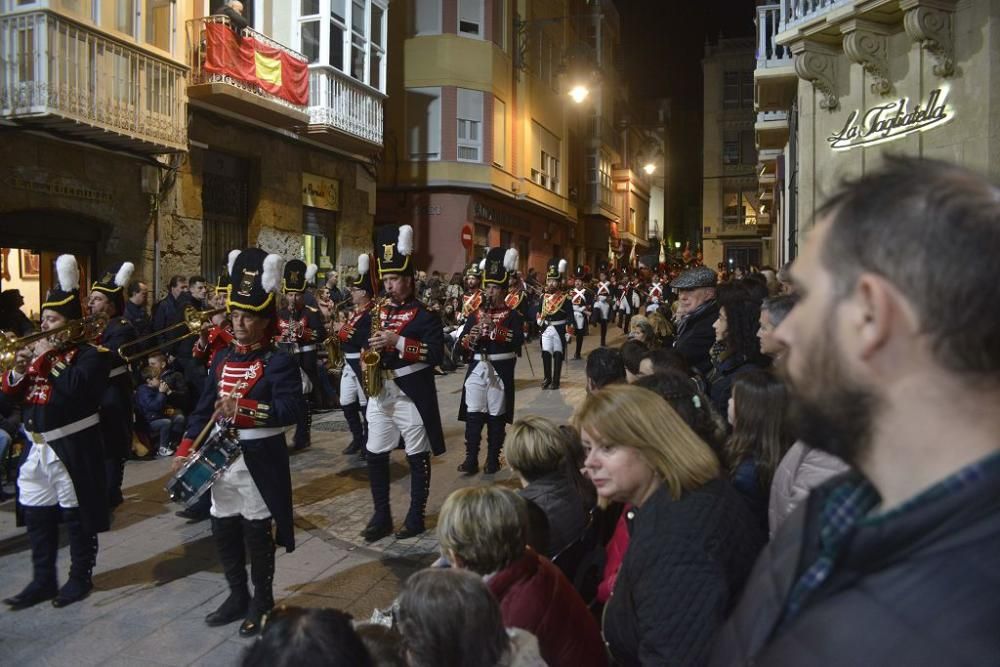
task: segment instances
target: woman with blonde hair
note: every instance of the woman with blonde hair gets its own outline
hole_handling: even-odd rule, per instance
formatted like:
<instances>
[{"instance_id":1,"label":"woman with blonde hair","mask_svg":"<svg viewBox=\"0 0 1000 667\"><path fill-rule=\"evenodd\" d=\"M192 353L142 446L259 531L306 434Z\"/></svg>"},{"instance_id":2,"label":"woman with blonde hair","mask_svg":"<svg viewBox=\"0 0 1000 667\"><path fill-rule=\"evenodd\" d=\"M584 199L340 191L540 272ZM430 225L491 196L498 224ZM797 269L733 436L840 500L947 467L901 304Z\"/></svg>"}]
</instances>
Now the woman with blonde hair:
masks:
<instances>
[{"instance_id":1,"label":"woman with blonde hair","mask_svg":"<svg viewBox=\"0 0 1000 667\"><path fill-rule=\"evenodd\" d=\"M631 539L603 618L604 638L612 655L620 665L701 664L707 660L713 636L736 601L765 540L757 524L737 492L721 477L719 461L712 451L661 397L647 389L625 385L613 385L587 396L574 415L573 423L580 432L587 455L584 469L602 499L629 503L632 507L628 516Z\"/></svg>"}]
</instances>

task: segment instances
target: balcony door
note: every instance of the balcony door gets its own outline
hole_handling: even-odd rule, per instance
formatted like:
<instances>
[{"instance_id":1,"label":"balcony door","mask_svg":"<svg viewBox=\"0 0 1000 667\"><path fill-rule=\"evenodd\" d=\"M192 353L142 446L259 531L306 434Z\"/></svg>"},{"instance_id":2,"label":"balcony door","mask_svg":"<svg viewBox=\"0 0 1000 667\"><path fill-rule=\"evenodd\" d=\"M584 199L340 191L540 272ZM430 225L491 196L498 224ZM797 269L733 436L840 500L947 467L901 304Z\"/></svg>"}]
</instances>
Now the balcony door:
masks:
<instances>
[{"instance_id":1,"label":"balcony door","mask_svg":"<svg viewBox=\"0 0 1000 667\"><path fill-rule=\"evenodd\" d=\"M202 255L202 273L212 284L226 269L230 250L246 248L247 243L249 215L248 191L249 167L245 160L222 153L207 151L205 155L202 194L203 222Z\"/></svg>"}]
</instances>

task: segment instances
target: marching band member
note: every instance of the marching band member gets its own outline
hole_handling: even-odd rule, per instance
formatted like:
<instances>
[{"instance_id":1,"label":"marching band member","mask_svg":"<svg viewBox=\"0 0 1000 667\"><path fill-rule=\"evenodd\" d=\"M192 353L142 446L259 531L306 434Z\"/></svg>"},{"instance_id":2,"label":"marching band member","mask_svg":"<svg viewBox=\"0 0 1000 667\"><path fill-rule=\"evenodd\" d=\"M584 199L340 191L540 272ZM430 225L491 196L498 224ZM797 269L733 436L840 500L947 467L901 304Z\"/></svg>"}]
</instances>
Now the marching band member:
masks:
<instances>
[{"instance_id":1,"label":"marching band member","mask_svg":"<svg viewBox=\"0 0 1000 667\"><path fill-rule=\"evenodd\" d=\"M648 313L657 311L661 306L664 295L664 289L661 278L658 274L654 274L651 280L651 284L648 293L647 298L648 298L645 310Z\"/></svg>"},{"instance_id":2,"label":"marching band member","mask_svg":"<svg viewBox=\"0 0 1000 667\"><path fill-rule=\"evenodd\" d=\"M317 371L318 355L317 346L326 336L322 315L317 307L305 305L304 294L308 283L315 275L317 269L315 263L308 266L301 260L293 259L285 264L282 289L287 301L287 307L279 310L278 321L279 331L276 341L280 347L294 356L309 380L308 387L303 384L302 391L307 397L315 391L319 381ZM312 417L310 408L303 413L295 431L293 439L293 449L298 450L307 448L311 442L310 436Z\"/></svg>"},{"instance_id":3,"label":"marching band member","mask_svg":"<svg viewBox=\"0 0 1000 667\"><path fill-rule=\"evenodd\" d=\"M210 379L192 416L174 462L175 471L182 467L192 449L193 440L209 421L217 420L236 429L242 454L224 471L211 488L212 529L230 593L220 607L205 618L208 626L221 626L243 618L239 631L241 636L254 636L274 604L272 587L275 559L275 543L292 552L295 546L292 518L292 500L289 461L285 440L285 428L298 423L305 408L299 366L290 355L274 348L273 339L277 329L276 293L281 283L281 257L252 247L241 252L234 263L227 306L232 317L234 344L216 355L210 370ZM253 598L247 590L246 552L250 557ZM272 536L272 520L277 532Z\"/></svg>"},{"instance_id":4,"label":"marching band member","mask_svg":"<svg viewBox=\"0 0 1000 667\"><path fill-rule=\"evenodd\" d=\"M519 312L508 307L506 300L510 272L517 267L518 254L515 249L492 248L488 251L483 267L483 281L487 289L482 309L471 314L463 327L459 342L471 355L462 394L458 419L466 422L465 435L466 457L457 470L465 475L474 475L479 471L478 458L483 426L487 425L487 457L484 472L493 475L500 470L500 455L505 436L505 424L513 421L515 392L514 375L517 352L523 342L523 321Z\"/></svg>"},{"instance_id":5,"label":"marching band member","mask_svg":"<svg viewBox=\"0 0 1000 667\"><path fill-rule=\"evenodd\" d=\"M566 259L552 258L548 263L546 278L546 292L543 297L540 311L538 315L538 323L542 333L540 339L542 353L544 376L543 389L559 389L562 365L565 354L565 346L573 332L573 322L574 314L572 304L561 288L562 278L566 270Z\"/></svg>"},{"instance_id":6,"label":"marching band member","mask_svg":"<svg viewBox=\"0 0 1000 667\"><path fill-rule=\"evenodd\" d=\"M108 318L104 330L95 342L108 349L112 363L108 382L103 395L100 412L100 423L105 451L106 476L108 485L109 505L113 509L123 502L122 487L125 464L131 451L133 436L133 388L128 366L117 351L119 347L137 339L139 335L130 320L125 317L125 292L134 270L132 262L125 262L111 268L101 279L92 283L88 304L90 315L102 315Z\"/></svg>"},{"instance_id":7,"label":"marching band member","mask_svg":"<svg viewBox=\"0 0 1000 667\"><path fill-rule=\"evenodd\" d=\"M343 454L348 455L360 454L365 457L368 428L364 416L368 401L363 384L360 379L363 375L360 358L362 348L366 347L371 328L371 313L375 288L371 273L371 256L366 253L358 256L358 276L353 280L348 280L348 287L355 310L337 334L344 360L344 365L341 375L339 396L342 409L352 435L352 441Z\"/></svg>"},{"instance_id":8,"label":"marching band member","mask_svg":"<svg viewBox=\"0 0 1000 667\"><path fill-rule=\"evenodd\" d=\"M54 607L63 607L86 597L92 589L92 574L98 551L98 533L109 530L109 507L99 412L112 363L107 350L84 343L81 337L60 344L59 334L36 341L30 354L34 357L21 374L14 370L2 376L2 392L23 401L23 427L28 437L18 475L18 525L26 525L31 547L33 579L22 592L3 601L13 609L22 609L50 599ZM41 330L51 331L83 316L79 293L79 268L73 255L61 255L55 263L59 287L50 291L41 308ZM67 524L71 562L69 579L62 589L58 587L56 565L60 520Z\"/></svg>"},{"instance_id":9,"label":"marching band member","mask_svg":"<svg viewBox=\"0 0 1000 667\"><path fill-rule=\"evenodd\" d=\"M576 338L574 360L581 359L583 339L589 332L588 327L593 301L592 293L584 286L585 274L583 266L578 266L574 276L574 286L570 294L570 300L572 305L574 326L574 334Z\"/></svg>"},{"instance_id":10,"label":"marching band member","mask_svg":"<svg viewBox=\"0 0 1000 667\"><path fill-rule=\"evenodd\" d=\"M412 253L413 247L413 229L406 224L397 231L392 225L376 228L376 254L379 274L387 294L386 302L373 312L374 321L367 345L382 356L377 369L363 368L364 373L379 372L386 378L380 392L368 396L367 414L369 433L367 445L367 461L374 507L373 516L362 534L366 541L373 542L390 534L393 528L389 494L389 455L402 437L411 474L410 506L402 528L394 534L397 539L406 539L425 532L424 520L431 479L430 454L444 454L445 445L434 378L434 368L443 359L443 332L440 319L414 296Z\"/></svg>"},{"instance_id":11,"label":"marching band member","mask_svg":"<svg viewBox=\"0 0 1000 667\"><path fill-rule=\"evenodd\" d=\"M611 316L611 303L613 300L613 283L608 280L608 275L604 266L602 266L596 288L596 299L593 305L594 309L593 314L600 328L600 343L601 347L606 346L606 339L608 323Z\"/></svg>"},{"instance_id":12,"label":"marching band member","mask_svg":"<svg viewBox=\"0 0 1000 667\"><path fill-rule=\"evenodd\" d=\"M459 319L460 323L464 324L465 320L471 315L480 309L483 297L481 286L481 271L480 264L473 262L467 270L465 276L466 291L463 295L462 302L462 309Z\"/></svg>"}]
</instances>

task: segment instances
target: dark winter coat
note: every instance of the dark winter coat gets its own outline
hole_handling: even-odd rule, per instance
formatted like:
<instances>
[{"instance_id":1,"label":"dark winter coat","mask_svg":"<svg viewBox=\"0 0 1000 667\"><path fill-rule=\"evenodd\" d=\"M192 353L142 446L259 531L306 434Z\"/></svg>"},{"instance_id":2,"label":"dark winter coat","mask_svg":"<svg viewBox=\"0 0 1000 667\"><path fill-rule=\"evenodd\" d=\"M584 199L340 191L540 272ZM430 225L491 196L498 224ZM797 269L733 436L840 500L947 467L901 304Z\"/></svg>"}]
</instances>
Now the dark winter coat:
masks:
<instances>
[{"instance_id":1,"label":"dark winter coat","mask_svg":"<svg viewBox=\"0 0 1000 667\"><path fill-rule=\"evenodd\" d=\"M529 547L524 556L488 579L487 584L499 602L504 626L525 629L537 637L543 659L551 667L601 667L608 664L602 643L598 624L570 582L555 565Z\"/></svg>"},{"instance_id":2,"label":"dark winter coat","mask_svg":"<svg viewBox=\"0 0 1000 667\"><path fill-rule=\"evenodd\" d=\"M710 356L710 351L715 341L715 332L713 326L719 315L719 307L716 301L712 300L703 304L679 323L673 348L688 364L691 369L703 375L707 375L712 367Z\"/></svg>"},{"instance_id":3,"label":"dark winter coat","mask_svg":"<svg viewBox=\"0 0 1000 667\"><path fill-rule=\"evenodd\" d=\"M133 394L132 379L127 365L118 352L119 347L137 339L137 333L130 320L124 317L116 317L108 322L99 339L101 346L107 348L112 362L108 381L102 396L100 412L101 418L101 427L106 457L113 459L124 459L128 457L131 450L133 431Z\"/></svg>"},{"instance_id":4,"label":"dark winter coat","mask_svg":"<svg viewBox=\"0 0 1000 667\"><path fill-rule=\"evenodd\" d=\"M792 584L817 557L819 517L831 490L846 478L838 477L812 491L807 500L787 518L759 558L740 604L721 630L710 663L719 667L755 665L759 667L869 665L900 665L922 667L996 665L1000 659L1000 596L996 595L1000 569L1000 466L993 464L982 477L951 493L876 524L859 526L826 583L807 600L802 610L784 626L777 627Z\"/></svg>"},{"instance_id":5,"label":"dark winter coat","mask_svg":"<svg viewBox=\"0 0 1000 667\"><path fill-rule=\"evenodd\" d=\"M137 388L135 395L136 410L146 422L148 424L155 420L165 418L164 409L167 403L167 398L166 393L162 392L155 388L144 385Z\"/></svg>"},{"instance_id":6,"label":"dark winter coat","mask_svg":"<svg viewBox=\"0 0 1000 667\"><path fill-rule=\"evenodd\" d=\"M715 634L738 599L756 558L764 543L764 535L742 499L726 480L716 479L674 501L664 484L639 508L635 508L630 525L630 542L615 584L614 591L605 608L603 629L612 657L622 665L702 665L707 661Z\"/></svg>"},{"instance_id":7,"label":"dark winter coat","mask_svg":"<svg viewBox=\"0 0 1000 667\"><path fill-rule=\"evenodd\" d=\"M545 555L551 559L579 540L583 536L587 521L587 513L583 501L572 482L563 474L557 471L533 481L519 492L522 497L536 504L545 514L548 524L548 542Z\"/></svg>"}]
</instances>

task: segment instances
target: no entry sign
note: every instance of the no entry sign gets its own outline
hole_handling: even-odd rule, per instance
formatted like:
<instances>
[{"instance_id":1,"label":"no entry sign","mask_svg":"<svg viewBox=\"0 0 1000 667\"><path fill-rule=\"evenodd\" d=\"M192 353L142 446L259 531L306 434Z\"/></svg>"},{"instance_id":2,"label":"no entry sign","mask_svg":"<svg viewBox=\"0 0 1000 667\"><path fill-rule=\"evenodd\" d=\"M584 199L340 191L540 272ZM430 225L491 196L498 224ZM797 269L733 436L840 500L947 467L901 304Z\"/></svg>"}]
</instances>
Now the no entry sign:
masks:
<instances>
[{"instance_id":1,"label":"no entry sign","mask_svg":"<svg viewBox=\"0 0 1000 667\"><path fill-rule=\"evenodd\" d=\"M461 234L461 240L462 244L467 250L473 248L473 228L467 224L462 227Z\"/></svg>"}]
</instances>

